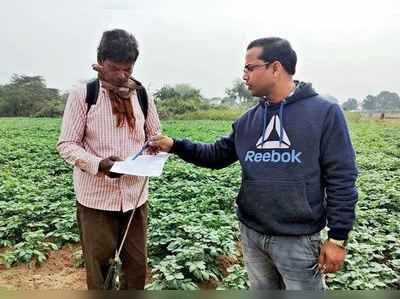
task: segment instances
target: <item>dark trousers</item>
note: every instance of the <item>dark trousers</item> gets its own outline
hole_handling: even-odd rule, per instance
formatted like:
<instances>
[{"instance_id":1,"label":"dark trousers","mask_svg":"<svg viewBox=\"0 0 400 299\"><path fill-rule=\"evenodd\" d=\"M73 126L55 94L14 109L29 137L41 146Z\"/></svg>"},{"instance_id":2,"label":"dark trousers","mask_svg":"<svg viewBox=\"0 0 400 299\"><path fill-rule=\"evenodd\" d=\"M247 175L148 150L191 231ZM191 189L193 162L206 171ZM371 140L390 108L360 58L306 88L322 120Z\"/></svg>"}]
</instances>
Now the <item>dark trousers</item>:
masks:
<instances>
[{"instance_id":1,"label":"dark trousers","mask_svg":"<svg viewBox=\"0 0 400 299\"><path fill-rule=\"evenodd\" d=\"M109 266L110 259L114 258L116 250L120 245L132 211L124 212L119 212L98 210L86 207L77 202L77 218L79 229L87 276L87 281L88 289L103 289L105 280ZM132 221L122 250L120 256L122 263L122 269L123 273L121 285L121 289L144 289L146 276L147 264L147 249L146 245L147 235L147 219L148 211L147 202L145 204L137 208Z\"/></svg>"}]
</instances>

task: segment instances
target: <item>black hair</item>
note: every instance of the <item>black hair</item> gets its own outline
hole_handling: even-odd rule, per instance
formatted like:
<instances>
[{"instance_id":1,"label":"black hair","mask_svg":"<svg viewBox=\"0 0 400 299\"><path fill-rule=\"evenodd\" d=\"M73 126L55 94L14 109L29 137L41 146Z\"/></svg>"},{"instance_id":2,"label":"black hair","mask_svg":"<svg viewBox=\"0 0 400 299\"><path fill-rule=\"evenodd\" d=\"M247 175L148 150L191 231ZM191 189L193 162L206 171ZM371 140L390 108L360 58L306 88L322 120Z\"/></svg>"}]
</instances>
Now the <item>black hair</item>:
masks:
<instances>
[{"instance_id":1,"label":"black hair","mask_svg":"<svg viewBox=\"0 0 400 299\"><path fill-rule=\"evenodd\" d=\"M276 37L270 37L268 38L263 38L257 39L253 41L248 45L247 50L256 47L262 47L262 52L259 58L265 62L270 62L279 61L288 74L294 75L296 70L297 57L296 53L292 48L289 42L285 39L280 38Z\"/></svg>"},{"instance_id":2,"label":"black hair","mask_svg":"<svg viewBox=\"0 0 400 299\"><path fill-rule=\"evenodd\" d=\"M97 50L97 58L99 62L103 62L107 59L114 62L129 62L134 63L139 55L138 44L136 38L130 33L124 30L120 29L115 29L113 30L105 31L102 36L100 43Z\"/></svg>"}]
</instances>

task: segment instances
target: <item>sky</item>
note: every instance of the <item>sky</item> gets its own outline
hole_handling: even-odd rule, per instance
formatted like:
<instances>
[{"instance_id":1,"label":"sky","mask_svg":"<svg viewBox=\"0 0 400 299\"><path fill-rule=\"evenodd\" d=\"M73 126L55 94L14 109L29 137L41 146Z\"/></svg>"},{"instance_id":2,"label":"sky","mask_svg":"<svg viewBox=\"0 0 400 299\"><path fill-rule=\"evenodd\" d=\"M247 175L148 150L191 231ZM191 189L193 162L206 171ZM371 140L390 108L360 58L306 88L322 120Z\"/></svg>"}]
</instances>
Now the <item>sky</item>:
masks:
<instances>
[{"instance_id":1,"label":"sky","mask_svg":"<svg viewBox=\"0 0 400 299\"><path fill-rule=\"evenodd\" d=\"M80 82L96 76L89 66L96 61L96 50L103 31L116 28L122 28L134 34L139 43L140 54L134 69L134 76L153 92L165 85L187 83L199 88L205 97L224 96L225 88L231 87L234 80L242 76L246 47L253 40L261 37L276 36L288 39L297 53L298 61L295 79L312 83L319 93L332 95L343 101L351 97L361 100L368 94L375 95L384 90L400 93L400 80L398 72L400 65L400 0L361 1L357 0L305 0L301 1L285 0L279 1L193 0L71 0L67 1L55 0L3 0L0 9L0 84L7 84L13 74L40 75L44 77L49 87L67 91Z\"/></svg>"}]
</instances>

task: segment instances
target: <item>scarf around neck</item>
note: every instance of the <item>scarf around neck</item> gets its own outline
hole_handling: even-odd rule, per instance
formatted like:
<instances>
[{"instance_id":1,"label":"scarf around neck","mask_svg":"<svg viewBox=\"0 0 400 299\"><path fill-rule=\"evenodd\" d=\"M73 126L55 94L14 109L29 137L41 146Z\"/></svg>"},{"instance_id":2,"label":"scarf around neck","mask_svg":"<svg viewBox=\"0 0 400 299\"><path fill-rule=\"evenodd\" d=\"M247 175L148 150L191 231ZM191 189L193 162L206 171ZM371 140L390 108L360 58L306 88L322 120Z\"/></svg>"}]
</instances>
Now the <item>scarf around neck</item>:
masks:
<instances>
[{"instance_id":1,"label":"scarf around neck","mask_svg":"<svg viewBox=\"0 0 400 299\"><path fill-rule=\"evenodd\" d=\"M98 78L102 85L108 92L112 107L112 113L116 116L117 120L117 127L122 127L126 123L128 124L129 128L133 130L135 127L135 119L132 102L131 103L132 96L137 88L139 87L133 79L134 78L129 78L128 81L121 84L116 85L104 79L104 73L103 68L97 64L92 66L94 70L98 72Z\"/></svg>"}]
</instances>

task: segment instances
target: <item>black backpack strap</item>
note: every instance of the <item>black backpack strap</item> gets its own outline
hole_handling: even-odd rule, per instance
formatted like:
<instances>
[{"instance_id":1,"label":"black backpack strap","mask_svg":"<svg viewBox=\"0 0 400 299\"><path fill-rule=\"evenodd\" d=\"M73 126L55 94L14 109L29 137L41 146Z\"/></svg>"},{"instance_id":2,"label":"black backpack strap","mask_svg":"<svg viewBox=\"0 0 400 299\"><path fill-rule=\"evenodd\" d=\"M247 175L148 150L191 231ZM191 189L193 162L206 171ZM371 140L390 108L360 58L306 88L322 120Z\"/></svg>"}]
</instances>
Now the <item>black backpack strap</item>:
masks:
<instances>
[{"instance_id":1,"label":"black backpack strap","mask_svg":"<svg viewBox=\"0 0 400 299\"><path fill-rule=\"evenodd\" d=\"M86 88L87 90L86 95L86 99L85 101L87 105L86 115L88 113L91 107L91 106L96 104L99 92L100 85L98 79L97 79L87 83Z\"/></svg>"},{"instance_id":2,"label":"black backpack strap","mask_svg":"<svg viewBox=\"0 0 400 299\"><path fill-rule=\"evenodd\" d=\"M100 85L98 79L97 79L87 83L86 88L87 88L86 99L85 101L87 105L87 109L86 114L88 113L91 107L91 106L96 104L99 92ZM137 90L136 90L139 103L145 119L147 119L148 109L148 96L146 90L140 82L134 79L133 79L138 86Z\"/></svg>"},{"instance_id":3,"label":"black backpack strap","mask_svg":"<svg viewBox=\"0 0 400 299\"><path fill-rule=\"evenodd\" d=\"M138 87L136 90L139 104L144 115L145 120L147 119L148 111L148 96L146 90L140 82L134 79L133 79L138 86Z\"/></svg>"}]
</instances>

